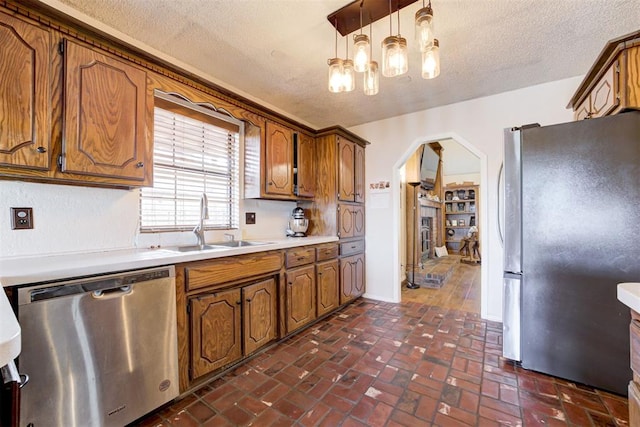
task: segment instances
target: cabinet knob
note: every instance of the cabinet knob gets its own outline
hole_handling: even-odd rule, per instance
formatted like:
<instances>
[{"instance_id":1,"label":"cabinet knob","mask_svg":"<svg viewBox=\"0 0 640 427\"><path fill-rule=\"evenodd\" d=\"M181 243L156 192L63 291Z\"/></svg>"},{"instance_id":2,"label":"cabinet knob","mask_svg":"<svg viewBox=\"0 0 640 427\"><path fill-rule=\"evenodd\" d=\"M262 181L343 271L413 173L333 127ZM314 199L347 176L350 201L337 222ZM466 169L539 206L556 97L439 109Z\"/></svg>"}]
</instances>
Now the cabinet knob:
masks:
<instances>
[{"instance_id":1,"label":"cabinet knob","mask_svg":"<svg viewBox=\"0 0 640 427\"><path fill-rule=\"evenodd\" d=\"M39 153L46 153L47 151L48 150L44 147L40 146L36 148L36 151Z\"/></svg>"},{"instance_id":2,"label":"cabinet knob","mask_svg":"<svg viewBox=\"0 0 640 427\"><path fill-rule=\"evenodd\" d=\"M236 301L237 306L238 305L241 305L242 301L240 300Z\"/></svg>"},{"instance_id":3,"label":"cabinet knob","mask_svg":"<svg viewBox=\"0 0 640 427\"><path fill-rule=\"evenodd\" d=\"M321 276L322 276L322 272L319 272L318 275Z\"/></svg>"},{"instance_id":4,"label":"cabinet knob","mask_svg":"<svg viewBox=\"0 0 640 427\"><path fill-rule=\"evenodd\" d=\"M249 298L248 299L247 297L246 302L250 302L253 300Z\"/></svg>"},{"instance_id":5,"label":"cabinet knob","mask_svg":"<svg viewBox=\"0 0 640 427\"><path fill-rule=\"evenodd\" d=\"M269 186L273 185L273 182L269 182L268 185L271 185Z\"/></svg>"},{"instance_id":6,"label":"cabinet knob","mask_svg":"<svg viewBox=\"0 0 640 427\"><path fill-rule=\"evenodd\" d=\"M144 167L144 163L142 162L138 162L137 164L136 162L136 167L139 168L140 168Z\"/></svg>"}]
</instances>

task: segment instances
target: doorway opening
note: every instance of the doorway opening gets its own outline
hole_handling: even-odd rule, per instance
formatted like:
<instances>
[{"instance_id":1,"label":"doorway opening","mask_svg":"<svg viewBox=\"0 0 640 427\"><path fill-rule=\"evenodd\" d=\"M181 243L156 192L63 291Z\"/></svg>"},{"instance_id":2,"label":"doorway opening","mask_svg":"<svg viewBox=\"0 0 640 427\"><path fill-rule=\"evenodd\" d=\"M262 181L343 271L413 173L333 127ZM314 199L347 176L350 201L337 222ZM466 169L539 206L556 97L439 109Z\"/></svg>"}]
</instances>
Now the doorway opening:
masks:
<instances>
[{"instance_id":1,"label":"doorway opening","mask_svg":"<svg viewBox=\"0 0 640 427\"><path fill-rule=\"evenodd\" d=\"M401 290L401 300L420 302L426 304L481 314L481 258L479 213L481 200L479 196L481 162L479 157L454 139L447 139L421 144L409 158L401 170L402 191L401 196L401 235L405 239L401 246L401 269L404 278Z\"/></svg>"}]
</instances>

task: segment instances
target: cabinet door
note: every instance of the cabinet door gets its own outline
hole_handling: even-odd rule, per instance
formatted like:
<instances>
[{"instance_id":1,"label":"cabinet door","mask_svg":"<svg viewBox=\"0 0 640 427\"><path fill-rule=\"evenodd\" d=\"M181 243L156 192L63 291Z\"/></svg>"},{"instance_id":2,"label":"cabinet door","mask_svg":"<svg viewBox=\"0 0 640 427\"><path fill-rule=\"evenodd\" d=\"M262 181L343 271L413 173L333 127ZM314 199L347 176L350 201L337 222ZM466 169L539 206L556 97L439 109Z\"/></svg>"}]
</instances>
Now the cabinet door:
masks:
<instances>
[{"instance_id":1,"label":"cabinet door","mask_svg":"<svg viewBox=\"0 0 640 427\"><path fill-rule=\"evenodd\" d=\"M152 101L147 96L147 81L145 72L119 60L69 41L65 39L64 86L65 92L64 111L62 171L107 178L119 178L131 180L134 185L140 185L145 178L145 169L152 167L151 158L151 130L147 129L148 113L147 104Z\"/></svg>"},{"instance_id":2,"label":"cabinet door","mask_svg":"<svg viewBox=\"0 0 640 427\"><path fill-rule=\"evenodd\" d=\"M272 278L242 288L243 300L243 316L244 350L246 356L276 338L277 324L276 316L277 314L277 306L276 285L275 280Z\"/></svg>"},{"instance_id":3,"label":"cabinet door","mask_svg":"<svg viewBox=\"0 0 640 427\"><path fill-rule=\"evenodd\" d=\"M286 306L287 310L286 315L287 332L289 333L308 323L316 318L316 293L315 270L314 264L309 266L300 267L286 272Z\"/></svg>"},{"instance_id":4,"label":"cabinet door","mask_svg":"<svg viewBox=\"0 0 640 427\"><path fill-rule=\"evenodd\" d=\"M606 115L619 105L620 101L618 83L618 61L615 61L598 82L590 94L591 104L591 117L594 118Z\"/></svg>"},{"instance_id":5,"label":"cabinet door","mask_svg":"<svg viewBox=\"0 0 640 427\"><path fill-rule=\"evenodd\" d=\"M348 302L352 299L353 291L354 283L353 285L354 277L354 265L352 262L353 256L348 257L344 257L339 260L340 274L340 304L344 304Z\"/></svg>"},{"instance_id":6,"label":"cabinet door","mask_svg":"<svg viewBox=\"0 0 640 427\"><path fill-rule=\"evenodd\" d=\"M314 139L304 134L298 134L297 165L297 195L303 197L314 197L315 182L314 163L314 154L315 150Z\"/></svg>"},{"instance_id":7,"label":"cabinet door","mask_svg":"<svg viewBox=\"0 0 640 427\"><path fill-rule=\"evenodd\" d=\"M338 204L338 235L341 239L353 237L355 232L354 219L354 214L353 210L354 206L346 204Z\"/></svg>"},{"instance_id":8,"label":"cabinet door","mask_svg":"<svg viewBox=\"0 0 640 427\"><path fill-rule=\"evenodd\" d=\"M317 296L317 313L319 317L333 310L339 306L339 292L338 285L339 281L338 266L338 259L334 259L316 264Z\"/></svg>"},{"instance_id":9,"label":"cabinet door","mask_svg":"<svg viewBox=\"0 0 640 427\"><path fill-rule=\"evenodd\" d=\"M365 290L365 255L362 253L354 256L353 265L354 278L353 282L352 295L354 298L363 295Z\"/></svg>"},{"instance_id":10,"label":"cabinet door","mask_svg":"<svg viewBox=\"0 0 640 427\"><path fill-rule=\"evenodd\" d=\"M359 237L364 236L365 232L365 210L364 206L360 205L360 206L352 206L353 222L353 237Z\"/></svg>"},{"instance_id":11,"label":"cabinet door","mask_svg":"<svg viewBox=\"0 0 640 427\"><path fill-rule=\"evenodd\" d=\"M197 378L235 361L242 357L241 326L241 310L240 289L233 290L193 297L189 300L191 316L191 379Z\"/></svg>"},{"instance_id":12,"label":"cabinet door","mask_svg":"<svg viewBox=\"0 0 640 427\"><path fill-rule=\"evenodd\" d=\"M341 258L340 261L340 303L343 304L348 302L362 295L365 289L365 274L364 253Z\"/></svg>"},{"instance_id":13,"label":"cabinet door","mask_svg":"<svg viewBox=\"0 0 640 427\"><path fill-rule=\"evenodd\" d=\"M266 129L265 172L266 193L271 194L292 196L293 192L293 152L292 133L290 129L272 122L267 122Z\"/></svg>"},{"instance_id":14,"label":"cabinet door","mask_svg":"<svg viewBox=\"0 0 640 427\"><path fill-rule=\"evenodd\" d=\"M356 144L354 146L355 152L354 175L354 192L355 190L354 198L355 202L364 203L365 199L365 159L364 148Z\"/></svg>"},{"instance_id":15,"label":"cabinet door","mask_svg":"<svg viewBox=\"0 0 640 427\"><path fill-rule=\"evenodd\" d=\"M38 169L48 169L50 165L51 89L50 55L51 37L49 31L0 12L0 91L1 95L0 106L0 164Z\"/></svg>"},{"instance_id":16,"label":"cabinet door","mask_svg":"<svg viewBox=\"0 0 640 427\"><path fill-rule=\"evenodd\" d=\"M338 173L338 184L339 188L338 195L338 199L342 201L355 201L354 177L355 157L354 149L355 144L338 136L338 158L339 162Z\"/></svg>"}]
</instances>

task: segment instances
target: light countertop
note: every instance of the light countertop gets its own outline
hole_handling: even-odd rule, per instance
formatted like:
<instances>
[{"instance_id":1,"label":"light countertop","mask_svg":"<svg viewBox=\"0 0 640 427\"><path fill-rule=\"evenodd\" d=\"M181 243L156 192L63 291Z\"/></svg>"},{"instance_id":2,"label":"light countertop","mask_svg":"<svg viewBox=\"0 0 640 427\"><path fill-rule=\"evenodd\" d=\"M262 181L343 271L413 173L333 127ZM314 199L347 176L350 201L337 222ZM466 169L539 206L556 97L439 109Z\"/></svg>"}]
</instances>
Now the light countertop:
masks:
<instances>
[{"instance_id":1,"label":"light countertop","mask_svg":"<svg viewBox=\"0 0 640 427\"><path fill-rule=\"evenodd\" d=\"M623 283L619 283L617 286L617 297L619 301L620 301L636 312L640 313L640 283L636 282L627 282Z\"/></svg>"},{"instance_id":2,"label":"light countertop","mask_svg":"<svg viewBox=\"0 0 640 427\"><path fill-rule=\"evenodd\" d=\"M116 250L95 252L0 258L0 285L4 287L54 281L79 277L195 261L309 245L313 245L339 241L336 236L310 236L301 238L253 239L248 240L265 243L258 245L224 249L220 250L181 252L169 248ZM0 367L17 357L21 349L20 328L4 291L0 293Z\"/></svg>"},{"instance_id":3,"label":"light countertop","mask_svg":"<svg viewBox=\"0 0 640 427\"><path fill-rule=\"evenodd\" d=\"M268 239L248 239L252 241L267 243L254 246L246 246L235 248L226 248L222 250L181 252L169 248L145 249L133 249L40 256L0 258L0 283L3 287L28 284L122 271L216 258L308 245L312 245L338 241L336 236L310 236L309 237Z\"/></svg>"}]
</instances>

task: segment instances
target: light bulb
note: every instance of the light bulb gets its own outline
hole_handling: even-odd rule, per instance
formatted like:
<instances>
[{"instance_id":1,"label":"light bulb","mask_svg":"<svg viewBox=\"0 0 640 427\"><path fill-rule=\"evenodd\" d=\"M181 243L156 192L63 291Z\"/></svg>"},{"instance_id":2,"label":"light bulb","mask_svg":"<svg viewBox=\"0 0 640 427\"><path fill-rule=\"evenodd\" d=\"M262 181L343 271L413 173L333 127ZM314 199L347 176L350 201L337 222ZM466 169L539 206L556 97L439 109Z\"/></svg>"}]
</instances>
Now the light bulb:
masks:
<instances>
[{"instance_id":1,"label":"light bulb","mask_svg":"<svg viewBox=\"0 0 640 427\"><path fill-rule=\"evenodd\" d=\"M378 63L374 61L369 62L366 70L364 74L364 91L365 95L376 95L379 90L379 78Z\"/></svg>"},{"instance_id":2,"label":"light bulb","mask_svg":"<svg viewBox=\"0 0 640 427\"><path fill-rule=\"evenodd\" d=\"M343 60L342 87L342 90L346 92L354 91L355 87L355 77L354 64L352 60L348 59Z\"/></svg>"},{"instance_id":3,"label":"light bulb","mask_svg":"<svg viewBox=\"0 0 640 427\"><path fill-rule=\"evenodd\" d=\"M404 74L408 71L408 60L406 39L398 36L389 36L382 41L382 74L386 77L392 77Z\"/></svg>"},{"instance_id":4,"label":"light bulb","mask_svg":"<svg viewBox=\"0 0 640 427\"><path fill-rule=\"evenodd\" d=\"M359 34L354 36L354 70L357 72L365 72L369 61L369 52L370 48L369 37L363 34Z\"/></svg>"},{"instance_id":5,"label":"light bulb","mask_svg":"<svg viewBox=\"0 0 640 427\"><path fill-rule=\"evenodd\" d=\"M437 39L434 39L433 46L425 52L422 52L422 77L425 79L431 79L437 77L440 73L439 43Z\"/></svg>"},{"instance_id":6,"label":"light bulb","mask_svg":"<svg viewBox=\"0 0 640 427\"><path fill-rule=\"evenodd\" d=\"M338 58L333 58L328 60L329 69L328 78L328 88L330 92L334 93L338 93L343 91L343 63L342 59Z\"/></svg>"},{"instance_id":7,"label":"light bulb","mask_svg":"<svg viewBox=\"0 0 640 427\"><path fill-rule=\"evenodd\" d=\"M433 19L433 12L430 5L417 11L415 15L415 38L420 51L423 52L432 47L434 38Z\"/></svg>"}]
</instances>

